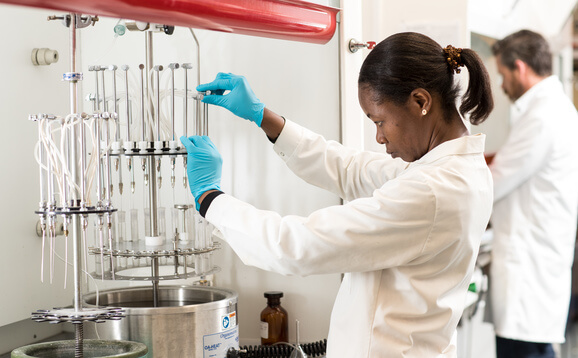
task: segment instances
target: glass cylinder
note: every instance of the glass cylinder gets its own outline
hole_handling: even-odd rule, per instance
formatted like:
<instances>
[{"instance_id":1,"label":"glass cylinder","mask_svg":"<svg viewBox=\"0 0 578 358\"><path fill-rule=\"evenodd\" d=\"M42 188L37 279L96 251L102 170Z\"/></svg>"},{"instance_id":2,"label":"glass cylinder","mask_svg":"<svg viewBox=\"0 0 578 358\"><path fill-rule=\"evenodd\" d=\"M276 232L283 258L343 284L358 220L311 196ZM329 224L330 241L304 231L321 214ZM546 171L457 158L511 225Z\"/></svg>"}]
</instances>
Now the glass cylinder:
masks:
<instances>
[{"instance_id":1,"label":"glass cylinder","mask_svg":"<svg viewBox=\"0 0 578 358\"><path fill-rule=\"evenodd\" d=\"M158 235L164 238L166 237L166 211L165 207L159 207L157 211L158 234Z\"/></svg>"},{"instance_id":2,"label":"glass cylinder","mask_svg":"<svg viewBox=\"0 0 578 358\"><path fill-rule=\"evenodd\" d=\"M130 241L134 242L138 242L140 237L139 232L139 220L138 209L131 209L129 213L129 217L131 232Z\"/></svg>"},{"instance_id":3,"label":"glass cylinder","mask_svg":"<svg viewBox=\"0 0 578 358\"><path fill-rule=\"evenodd\" d=\"M195 239L194 248L197 250L203 250L206 246L206 242L207 230L206 226L207 222L198 212L195 212Z\"/></svg>"},{"instance_id":4,"label":"glass cylinder","mask_svg":"<svg viewBox=\"0 0 578 358\"><path fill-rule=\"evenodd\" d=\"M117 231L116 229L117 237L117 242L123 242L128 241L128 239L126 233L126 212L120 210L115 213L116 215L116 223Z\"/></svg>"}]
</instances>

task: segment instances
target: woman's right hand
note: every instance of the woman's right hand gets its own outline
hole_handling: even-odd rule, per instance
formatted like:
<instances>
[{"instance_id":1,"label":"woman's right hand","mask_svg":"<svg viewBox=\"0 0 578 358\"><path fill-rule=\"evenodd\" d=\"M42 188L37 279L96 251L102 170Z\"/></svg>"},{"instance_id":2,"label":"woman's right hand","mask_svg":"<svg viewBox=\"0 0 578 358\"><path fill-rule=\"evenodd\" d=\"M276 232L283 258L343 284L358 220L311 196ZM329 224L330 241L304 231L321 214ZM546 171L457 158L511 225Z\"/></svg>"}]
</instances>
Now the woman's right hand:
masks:
<instances>
[{"instance_id":1,"label":"woman's right hand","mask_svg":"<svg viewBox=\"0 0 578 358\"><path fill-rule=\"evenodd\" d=\"M218 73L214 81L197 86L196 90L200 92L211 91L211 93L203 97L202 102L216 105L226 108L234 114L240 117L251 121L255 123L260 127L263 119L263 114L265 106L255 95L249 85L245 77L236 75L229 73Z\"/></svg>"}]
</instances>

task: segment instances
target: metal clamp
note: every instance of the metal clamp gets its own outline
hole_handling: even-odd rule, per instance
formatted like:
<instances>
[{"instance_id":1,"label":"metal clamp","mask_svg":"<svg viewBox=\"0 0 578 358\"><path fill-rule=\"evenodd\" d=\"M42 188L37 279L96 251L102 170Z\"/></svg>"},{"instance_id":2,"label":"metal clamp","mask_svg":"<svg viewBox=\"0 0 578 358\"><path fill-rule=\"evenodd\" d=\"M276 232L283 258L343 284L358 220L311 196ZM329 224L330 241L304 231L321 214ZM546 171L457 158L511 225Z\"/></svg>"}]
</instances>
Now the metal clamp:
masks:
<instances>
[{"instance_id":1,"label":"metal clamp","mask_svg":"<svg viewBox=\"0 0 578 358\"><path fill-rule=\"evenodd\" d=\"M349 42L348 47L349 51L352 53L356 53L359 49L363 48L367 48L369 50L373 49L375 47L376 43L375 41L361 42L357 41L357 40L352 38Z\"/></svg>"}]
</instances>

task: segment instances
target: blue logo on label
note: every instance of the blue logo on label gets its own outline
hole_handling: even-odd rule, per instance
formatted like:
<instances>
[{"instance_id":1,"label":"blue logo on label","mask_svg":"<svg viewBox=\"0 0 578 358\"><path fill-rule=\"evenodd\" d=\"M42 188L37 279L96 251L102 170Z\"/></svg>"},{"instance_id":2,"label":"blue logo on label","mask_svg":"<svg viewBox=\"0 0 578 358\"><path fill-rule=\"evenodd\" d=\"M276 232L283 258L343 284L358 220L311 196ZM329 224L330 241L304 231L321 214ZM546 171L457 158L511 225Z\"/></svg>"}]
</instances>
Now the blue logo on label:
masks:
<instances>
[{"instance_id":1,"label":"blue logo on label","mask_svg":"<svg viewBox=\"0 0 578 358\"><path fill-rule=\"evenodd\" d=\"M224 316L222 322L223 328L225 328L225 329L229 327L230 321L228 316Z\"/></svg>"}]
</instances>

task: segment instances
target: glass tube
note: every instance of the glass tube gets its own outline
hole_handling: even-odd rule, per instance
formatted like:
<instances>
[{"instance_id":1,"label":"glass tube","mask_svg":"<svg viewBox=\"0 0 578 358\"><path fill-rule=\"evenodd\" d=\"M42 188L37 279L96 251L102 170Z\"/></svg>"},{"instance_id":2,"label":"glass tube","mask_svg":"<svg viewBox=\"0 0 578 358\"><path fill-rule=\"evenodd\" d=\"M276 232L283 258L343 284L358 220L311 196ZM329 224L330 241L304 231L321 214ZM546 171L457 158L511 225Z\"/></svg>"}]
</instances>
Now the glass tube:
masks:
<instances>
[{"instance_id":1,"label":"glass tube","mask_svg":"<svg viewBox=\"0 0 578 358\"><path fill-rule=\"evenodd\" d=\"M121 210L120 210L115 213L117 226L117 242L123 242L128 241L128 239L126 233L126 212Z\"/></svg>"},{"instance_id":2,"label":"glass tube","mask_svg":"<svg viewBox=\"0 0 578 358\"><path fill-rule=\"evenodd\" d=\"M201 255L195 255L193 256L195 271L196 275L200 275L199 276L203 274L203 267L202 262Z\"/></svg>"},{"instance_id":3,"label":"glass tube","mask_svg":"<svg viewBox=\"0 0 578 358\"><path fill-rule=\"evenodd\" d=\"M205 219L205 229L206 227L205 234L205 248L209 248L213 246L213 235L212 235L214 228L214 226L207 221Z\"/></svg>"},{"instance_id":4,"label":"glass tube","mask_svg":"<svg viewBox=\"0 0 578 358\"><path fill-rule=\"evenodd\" d=\"M166 211L165 207L159 207L157 212L158 232L160 237L163 237L163 242L166 235Z\"/></svg>"},{"instance_id":5,"label":"glass tube","mask_svg":"<svg viewBox=\"0 0 578 358\"><path fill-rule=\"evenodd\" d=\"M131 232L130 241L134 242L138 242L140 236L139 233L139 215L138 209L134 208L130 210L129 215L129 219L131 227Z\"/></svg>"},{"instance_id":6,"label":"glass tube","mask_svg":"<svg viewBox=\"0 0 578 358\"><path fill-rule=\"evenodd\" d=\"M171 226L169 232L169 237L171 241L177 240L175 236L178 232L179 236L178 239L182 241L182 236L183 234L179 228L179 209L173 207L170 211L171 215Z\"/></svg>"},{"instance_id":7,"label":"glass tube","mask_svg":"<svg viewBox=\"0 0 578 358\"><path fill-rule=\"evenodd\" d=\"M186 241L191 242L189 241L194 241L195 237L195 210L191 208L191 209L186 210L184 219L185 221L185 225L187 233L186 237Z\"/></svg>"},{"instance_id":8,"label":"glass tube","mask_svg":"<svg viewBox=\"0 0 578 358\"><path fill-rule=\"evenodd\" d=\"M194 248L197 250L201 250L205 248L206 246L206 222L204 218L197 212L195 212L195 239Z\"/></svg>"}]
</instances>

